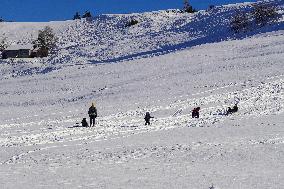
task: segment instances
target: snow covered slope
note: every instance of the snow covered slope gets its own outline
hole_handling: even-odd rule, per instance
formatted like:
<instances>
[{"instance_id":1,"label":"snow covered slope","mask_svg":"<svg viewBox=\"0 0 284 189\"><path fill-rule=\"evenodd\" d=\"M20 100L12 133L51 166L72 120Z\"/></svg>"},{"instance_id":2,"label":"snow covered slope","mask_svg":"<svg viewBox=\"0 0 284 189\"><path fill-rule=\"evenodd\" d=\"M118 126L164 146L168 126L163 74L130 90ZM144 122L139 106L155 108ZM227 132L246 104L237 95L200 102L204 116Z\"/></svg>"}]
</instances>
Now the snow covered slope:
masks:
<instances>
[{"instance_id":1,"label":"snow covered slope","mask_svg":"<svg viewBox=\"0 0 284 189\"><path fill-rule=\"evenodd\" d=\"M283 62L284 52L284 33L282 21L275 25L250 33L248 37L225 34L230 38L238 38L229 40L219 33L226 31L227 25L210 26L208 31L200 29L200 34L192 35L196 30L207 24L201 18L213 20L218 16L224 18L236 7L251 6L244 4L218 7L212 13L200 12L195 15L185 15L164 12L127 15L105 15L90 23L83 21L73 21L58 23L58 35L63 27L65 34L60 35L60 49L55 56L40 60L9 60L0 65L0 186L4 188L158 188L178 188L207 189L213 184L214 188L247 189L253 188L264 189L270 188L277 189L284 188L284 68ZM77 127L82 118L88 116L87 111L92 101L96 101L99 115L96 127L88 128ZM131 29L120 29L118 24L130 17L135 17L145 20ZM239 112L228 116L223 115L225 109L239 101ZM143 117L147 110L155 117L150 126L145 126ZM197 106L201 106L200 119L191 119L191 110ZM42 25L33 23L35 30ZM272 1L279 4L283 1ZM180 30L174 28L179 25ZM105 47L104 51L98 47ZM14 35L8 32L7 36Z\"/></svg>"},{"instance_id":2,"label":"snow covered slope","mask_svg":"<svg viewBox=\"0 0 284 189\"><path fill-rule=\"evenodd\" d=\"M260 28L255 28L253 31L242 34L235 35L230 28L230 21L237 11L242 11L249 12L252 8L253 3L247 3L232 5L219 6L207 11L200 11L194 14L188 14L180 13L176 10L161 11L137 14L119 15L101 15L90 21L84 19L75 21L40 23L0 23L0 34L5 34L10 42L10 44L17 43L23 44L29 43L36 38L38 30L43 28L46 25L51 26L55 31L59 39L57 53L45 60L21 60L20 63L27 62L36 64L36 66L28 65L27 73L44 71L42 70L49 66L57 69L62 66L78 64L114 62L164 54L198 45L233 39L239 39L259 33L279 30L284 27L284 21L283 17L284 7L282 0L270 0L265 3L276 6L281 18L272 26L268 26ZM133 19L138 20L138 24L130 27L126 27L127 23ZM44 68L38 69L39 64ZM56 68L55 64L60 64Z\"/></svg>"}]
</instances>

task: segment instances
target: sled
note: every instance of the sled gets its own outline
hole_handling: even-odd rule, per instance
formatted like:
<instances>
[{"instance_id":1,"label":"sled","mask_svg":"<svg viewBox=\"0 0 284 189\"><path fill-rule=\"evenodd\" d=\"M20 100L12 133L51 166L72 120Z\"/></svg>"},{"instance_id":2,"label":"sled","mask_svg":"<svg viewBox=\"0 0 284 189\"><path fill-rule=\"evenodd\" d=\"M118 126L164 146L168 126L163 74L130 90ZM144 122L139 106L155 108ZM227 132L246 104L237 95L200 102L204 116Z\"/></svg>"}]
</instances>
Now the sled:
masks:
<instances>
[{"instance_id":1,"label":"sled","mask_svg":"<svg viewBox=\"0 0 284 189\"><path fill-rule=\"evenodd\" d=\"M175 117L181 114L183 110L182 109L178 109L172 116L173 117Z\"/></svg>"}]
</instances>

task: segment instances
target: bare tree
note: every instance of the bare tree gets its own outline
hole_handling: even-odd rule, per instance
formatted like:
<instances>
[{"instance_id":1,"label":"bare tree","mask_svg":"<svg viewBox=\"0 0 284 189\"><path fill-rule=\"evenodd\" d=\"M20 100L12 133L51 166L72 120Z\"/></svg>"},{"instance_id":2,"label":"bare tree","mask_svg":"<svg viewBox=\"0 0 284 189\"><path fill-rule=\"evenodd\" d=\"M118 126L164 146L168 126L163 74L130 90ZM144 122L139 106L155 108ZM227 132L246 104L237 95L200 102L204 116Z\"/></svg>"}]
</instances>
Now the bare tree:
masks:
<instances>
[{"instance_id":1,"label":"bare tree","mask_svg":"<svg viewBox=\"0 0 284 189\"><path fill-rule=\"evenodd\" d=\"M0 40L0 52L2 52L9 46L7 41L7 37L6 36L5 38L5 34L3 35L4 37L3 36Z\"/></svg>"}]
</instances>

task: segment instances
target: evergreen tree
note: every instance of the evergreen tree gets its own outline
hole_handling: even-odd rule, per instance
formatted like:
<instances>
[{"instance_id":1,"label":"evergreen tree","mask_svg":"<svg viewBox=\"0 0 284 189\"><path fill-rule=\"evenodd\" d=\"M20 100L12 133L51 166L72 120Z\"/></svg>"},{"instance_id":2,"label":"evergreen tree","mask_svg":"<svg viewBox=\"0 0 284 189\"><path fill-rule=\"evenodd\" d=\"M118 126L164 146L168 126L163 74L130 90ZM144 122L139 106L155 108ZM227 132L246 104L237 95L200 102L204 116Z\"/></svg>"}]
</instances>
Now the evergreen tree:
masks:
<instances>
[{"instance_id":1,"label":"evergreen tree","mask_svg":"<svg viewBox=\"0 0 284 189\"><path fill-rule=\"evenodd\" d=\"M81 17L79 13L80 12L76 12L76 13L73 18L73 20L80 19L81 19Z\"/></svg>"},{"instance_id":2,"label":"evergreen tree","mask_svg":"<svg viewBox=\"0 0 284 189\"><path fill-rule=\"evenodd\" d=\"M207 9L211 10L215 8L215 5L209 5L209 8Z\"/></svg>"},{"instance_id":3,"label":"evergreen tree","mask_svg":"<svg viewBox=\"0 0 284 189\"><path fill-rule=\"evenodd\" d=\"M90 12L91 11L86 11L82 17L83 18L91 18L92 16Z\"/></svg>"},{"instance_id":4,"label":"evergreen tree","mask_svg":"<svg viewBox=\"0 0 284 189\"><path fill-rule=\"evenodd\" d=\"M184 0L184 9L183 7L184 12L191 13L193 13L197 11L190 5L189 0Z\"/></svg>"},{"instance_id":5,"label":"evergreen tree","mask_svg":"<svg viewBox=\"0 0 284 189\"><path fill-rule=\"evenodd\" d=\"M48 26L46 26L43 30L39 30L38 37L33 43L34 45L34 47L38 48L42 51L46 51L47 53L55 48L57 40L57 38L56 38L52 28Z\"/></svg>"}]
</instances>

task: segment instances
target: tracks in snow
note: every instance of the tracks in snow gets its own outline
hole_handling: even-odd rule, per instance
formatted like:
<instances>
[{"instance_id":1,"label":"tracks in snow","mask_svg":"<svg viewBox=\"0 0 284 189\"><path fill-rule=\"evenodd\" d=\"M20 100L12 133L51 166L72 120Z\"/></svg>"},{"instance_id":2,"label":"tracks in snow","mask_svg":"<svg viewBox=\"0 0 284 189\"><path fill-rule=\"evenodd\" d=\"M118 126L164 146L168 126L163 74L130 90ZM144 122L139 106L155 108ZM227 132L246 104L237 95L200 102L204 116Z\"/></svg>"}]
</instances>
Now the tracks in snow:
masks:
<instances>
[{"instance_id":1,"label":"tracks in snow","mask_svg":"<svg viewBox=\"0 0 284 189\"><path fill-rule=\"evenodd\" d=\"M68 128L68 125L73 124L79 119L74 118L63 121L53 120L52 122L61 125L55 129L48 129L43 132L42 130L37 130L33 133L21 132L17 133L17 135L1 134L0 143L1 147L13 147L22 146L31 147L31 150L14 156L8 160L1 163L3 164L17 162L29 154L53 148L73 146L82 146L87 143L96 142L104 140L113 140L123 137L127 137L131 135L183 127L199 127L210 126L228 119L237 119L237 120L254 118L265 115L282 113L284 110L284 79L279 78L268 83L264 83L258 86L230 93L216 94L198 98L190 98L183 100L179 100L168 105L164 106L158 106L147 108L134 110L123 113L123 112L99 118L97 127L83 128L80 127ZM236 114L229 116L218 115L218 110L222 110L226 108L226 104L233 101L236 98L240 99L240 111ZM154 113L159 113L164 116L153 120L152 126L144 126L143 118L145 111L150 111ZM282 137L277 139L268 139L264 141L249 141L253 144L268 144L266 143L281 144L284 142ZM197 105L202 107L200 119L191 119L190 110ZM124 159L135 159L136 155L140 158L145 157L136 152L127 155ZM182 113L173 117L169 112L174 112L178 109L183 109ZM111 158L116 157L119 159L112 159L109 161L122 161L119 154L111 154ZM22 127L39 123L22 123ZM99 158L105 156L102 154L97 154ZM0 124L0 128L6 127ZM47 120L46 124L50 124ZM21 125L18 125L20 130Z\"/></svg>"},{"instance_id":2,"label":"tracks in snow","mask_svg":"<svg viewBox=\"0 0 284 189\"><path fill-rule=\"evenodd\" d=\"M183 100L179 100L168 105L164 106L158 106L133 110L98 118L98 125L93 128L66 128L66 125L73 125L78 119L74 118L61 121L56 120L46 121L41 121L42 123L31 122L29 123L23 123L17 126L24 126L36 124L57 124L63 126L55 130L48 128L45 132L29 133L25 132L12 136L6 135L2 135L0 139L0 146L32 145L83 140L104 140L108 138L113 138L166 129L170 129L180 127L199 127L208 126L228 119L227 116L219 115L218 112L222 111L236 98L240 99L240 113L228 117L236 119L241 119L261 116L283 112L284 104L284 79L277 79L277 80L251 88L229 93L217 94L207 96L199 98L190 98ZM144 126L143 115L147 111L162 115L158 118L153 120L151 126ZM200 119L191 119L190 110L196 106L202 106ZM175 116L171 116L177 109L182 109L183 113ZM0 125L0 128L8 127L7 123L6 125Z\"/></svg>"},{"instance_id":3,"label":"tracks in snow","mask_svg":"<svg viewBox=\"0 0 284 189\"><path fill-rule=\"evenodd\" d=\"M197 127L210 126L227 119L227 116L217 114L226 108L226 106L236 98L240 99L240 112L229 117L233 119L242 119L255 117L283 112L284 104L284 79L278 79L274 81L254 87L235 92L211 95L199 98L190 98L183 100L179 100L168 105L164 106L158 106L123 112L99 118L97 127L91 128L66 128L66 125L72 125L79 119L75 118L69 119L63 121L53 120L40 123L33 122L20 124L19 127L35 124L57 124L62 126L55 130L53 129L47 129L44 131L35 131L35 133L20 132L16 135L2 134L0 140L0 145L8 147L22 145L27 146L45 144L51 144L60 142L81 141L96 141L112 139L122 137L126 137L133 134L139 134L154 131L165 130L180 127ZM163 116L153 120L152 126L144 126L143 116L146 110ZM201 106L201 119L191 119L190 110L196 106ZM183 113L174 117L171 114L178 109L182 109ZM0 129L8 126L6 125L0 125Z\"/></svg>"}]
</instances>

